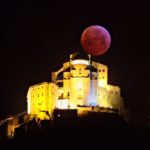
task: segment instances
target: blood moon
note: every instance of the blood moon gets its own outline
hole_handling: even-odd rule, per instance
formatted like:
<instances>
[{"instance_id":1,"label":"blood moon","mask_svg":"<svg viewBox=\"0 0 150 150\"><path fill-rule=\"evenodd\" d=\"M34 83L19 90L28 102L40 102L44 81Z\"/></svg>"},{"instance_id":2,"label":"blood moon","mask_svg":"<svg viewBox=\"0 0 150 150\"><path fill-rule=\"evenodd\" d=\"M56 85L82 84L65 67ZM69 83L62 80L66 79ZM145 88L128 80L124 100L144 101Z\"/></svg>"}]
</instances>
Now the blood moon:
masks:
<instances>
[{"instance_id":1,"label":"blood moon","mask_svg":"<svg viewBox=\"0 0 150 150\"><path fill-rule=\"evenodd\" d=\"M94 56L102 55L103 54L109 49L111 42L111 38L109 33L104 27L96 25L94 25L89 27L84 30L81 36L81 44L83 49L90 54Z\"/></svg>"}]
</instances>

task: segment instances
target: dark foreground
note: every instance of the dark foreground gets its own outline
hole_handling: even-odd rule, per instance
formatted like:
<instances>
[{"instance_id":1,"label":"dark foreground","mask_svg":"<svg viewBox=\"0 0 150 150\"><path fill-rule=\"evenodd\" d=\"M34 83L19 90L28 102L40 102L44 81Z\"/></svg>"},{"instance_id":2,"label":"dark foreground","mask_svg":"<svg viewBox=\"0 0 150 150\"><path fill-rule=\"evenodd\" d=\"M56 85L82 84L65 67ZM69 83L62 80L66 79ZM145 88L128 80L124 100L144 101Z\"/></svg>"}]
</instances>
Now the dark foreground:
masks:
<instances>
[{"instance_id":1,"label":"dark foreground","mask_svg":"<svg viewBox=\"0 0 150 150\"><path fill-rule=\"evenodd\" d=\"M130 126L126 121L119 116L115 114L108 114L102 113L100 114L93 114L87 117L80 119L75 118L69 119L56 119L55 122L45 121L41 122L40 128L35 122L31 122L30 124L22 126L16 130L15 136L12 140L2 141L1 144L0 149L24 149L28 150L29 149L34 149L49 150L56 149L54 150L61 149L71 150L73 149L78 150L82 149L83 150L89 149L93 150L97 149L102 150L116 150L140 149L142 150L146 149L150 149L149 145L150 139L148 132L142 134L141 132L137 131L135 127Z\"/></svg>"}]
</instances>

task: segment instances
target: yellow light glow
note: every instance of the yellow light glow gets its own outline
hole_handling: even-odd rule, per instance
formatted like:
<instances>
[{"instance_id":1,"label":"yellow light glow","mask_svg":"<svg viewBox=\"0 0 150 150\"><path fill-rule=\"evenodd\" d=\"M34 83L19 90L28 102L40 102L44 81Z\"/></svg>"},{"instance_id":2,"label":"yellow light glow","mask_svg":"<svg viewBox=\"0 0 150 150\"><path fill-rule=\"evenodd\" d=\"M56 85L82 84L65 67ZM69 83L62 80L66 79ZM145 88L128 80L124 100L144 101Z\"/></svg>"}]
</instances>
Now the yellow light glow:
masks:
<instances>
[{"instance_id":1,"label":"yellow light glow","mask_svg":"<svg viewBox=\"0 0 150 150\"><path fill-rule=\"evenodd\" d=\"M68 109L68 99L59 99L57 102L57 108L60 109Z\"/></svg>"},{"instance_id":2,"label":"yellow light glow","mask_svg":"<svg viewBox=\"0 0 150 150\"><path fill-rule=\"evenodd\" d=\"M80 64L89 65L89 61L81 59L77 59L72 61L72 65Z\"/></svg>"},{"instance_id":3,"label":"yellow light glow","mask_svg":"<svg viewBox=\"0 0 150 150\"><path fill-rule=\"evenodd\" d=\"M77 87L80 91L83 87L83 85L82 80L79 80L77 83Z\"/></svg>"},{"instance_id":4,"label":"yellow light glow","mask_svg":"<svg viewBox=\"0 0 150 150\"><path fill-rule=\"evenodd\" d=\"M31 111L30 100L29 98L27 103L28 105L28 111L27 109L29 115Z\"/></svg>"},{"instance_id":5,"label":"yellow light glow","mask_svg":"<svg viewBox=\"0 0 150 150\"><path fill-rule=\"evenodd\" d=\"M107 83L106 85L106 80L105 79L101 80L103 79L99 80L98 86L99 85L101 87L106 87Z\"/></svg>"},{"instance_id":6,"label":"yellow light glow","mask_svg":"<svg viewBox=\"0 0 150 150\"><path fill-rule=\"evenodd\" d=\"M69 108L72 109L76 109L77 107L75 103L71 102L69 104Z\"/></svg>"},{"instance_id":7,"label":"yellow light glow","mask_svg":"<svg viewBox=\"0 0 150 150\"><path fill-rule=\"evenodd\" d=\"M41 112L45 112L46 112L46 111L50 113L50 108L49 93L48 95L49 91L49 87L47 82L42 82L44 83L37 84L33 86L30 87L28 93L27 97L28 105L28 114L31 114L37 116L41 119L45 118L46 117L46 114L44 113L41 115ZM44 116L45 114L45 117Z\"/></svg>"},{"instance_id":8,"label":"yellow light glow","mask_svg":"<svg viewBox=\"0 0 150 150\"><path fill-rule=\"evenodd\" d=\"M27 97L28 105L28 115L39 117L40 119L44 119L48 116L43 112L48 112L51 117L55 108L62 109L76 109L81 110L77 113L80 114L87 113L89 108L79 108L85 106L83 107L95 106L107 108L120 108L121 102L120 92L120 88L112 85L108 85L108 66L95 62L91 62L87 60L81 59L77 59L71 58L69 62L64 63L62 68L57 71L52 73L52 82L48 83L49 82L44 82L30 87L28 93ZM63 73L63 78L60 80L58 75ZM90 65L95 69L90 69L86 66ZM61 85L57 84L61 82Z\"/></svg>"},{"instance_id":9,"label":"yellow light glow","mask_svg":"<svg viewBox=\"0 0 150 150\"><path fill-rule=\"evenodd\" d=\"M60 95L61 94L63 93L63 89L60 88L58 91Z\"/></svg>"}]
</instances>

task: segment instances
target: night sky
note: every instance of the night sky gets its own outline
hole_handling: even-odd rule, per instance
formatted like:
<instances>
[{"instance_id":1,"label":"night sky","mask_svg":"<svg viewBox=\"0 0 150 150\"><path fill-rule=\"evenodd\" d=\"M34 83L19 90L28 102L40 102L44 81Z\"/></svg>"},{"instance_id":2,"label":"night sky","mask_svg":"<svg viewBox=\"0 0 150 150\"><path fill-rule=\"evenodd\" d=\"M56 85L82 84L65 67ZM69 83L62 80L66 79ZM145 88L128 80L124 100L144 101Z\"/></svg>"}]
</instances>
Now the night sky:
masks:
<instances>
[{"instance_id":1,"label":"night sky","mask_svg":"<svg viewBox=\"0 0 150 150\"><path fill-rule=\"evenodd\" d=\"M148 9L142 5L138 7L103 7L103 5L91 5L90 2L87 6L73 5L68 7L61 4L43 3L30 3L24 2L18 3L11 1L1 5L0 34L1 32L0 57L0 96L0 119L1 119L9 115L18 113L27 109L26 97L29 86L45 81L51 82L51 72L59 69L62 65L62 63L69 60L69 54L79 51L83 51L81 47L80 40L81 34L85 28L91 25L100 25L106 28L110 33L112 41L110 48L104 55L91 58L95 61L108 65L109 69L109 84L117 85L121 87L122 96L124 97L125 106L133 113L150 113L150 82L149 53L150 35L148 22L150 17L148 14Z\"/></svg>"}]
</instances>

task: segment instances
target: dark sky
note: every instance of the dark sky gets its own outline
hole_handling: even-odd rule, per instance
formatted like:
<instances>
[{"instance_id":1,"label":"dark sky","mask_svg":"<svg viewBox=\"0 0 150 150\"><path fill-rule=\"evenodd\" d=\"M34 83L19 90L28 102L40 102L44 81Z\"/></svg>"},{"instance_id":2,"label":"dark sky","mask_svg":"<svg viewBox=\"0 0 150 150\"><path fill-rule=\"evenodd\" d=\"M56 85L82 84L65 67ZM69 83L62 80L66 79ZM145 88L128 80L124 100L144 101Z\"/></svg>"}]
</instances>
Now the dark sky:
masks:
<instances>
[{"instance_id":1,"label":"dark sky","mask_svg":"<svg viewBox=\"0 0 150 150\"><path fill-rule=\"evenodd\" d=\"M61 67L62 63L68 60L70 54L77 51L82 51L80 40L81 34L85 28L91 25L100 25L106 28L110 33L112 41L109 51L102 56L97 57L93 57L93 60L106 64L109 68L109 83L120 86L122 91L122 95L124 98L125 106L134 113L140 113L145 112L150 113L150 90L149 51L150 35L148 22L150 17L148 14L148 10L145 6L141 5L137 7L132 7L126 6L125 8L116 6L117 7L104 7L98 4L92 5L90 3L85 5L79 5L69 4L73 6L64 6L61 4L43 3L42 1L39 3L23 2L17 3L13 1L2 4L0 24L1 41L0 48L0 67L1 71L0 76L0 119L8 115L17 113L26 110L26 96L29 86L38 83L45 81L50 82L51 72L57 70Z\"/></svg>"}]
</instances>

